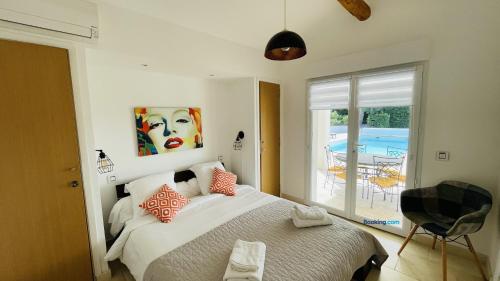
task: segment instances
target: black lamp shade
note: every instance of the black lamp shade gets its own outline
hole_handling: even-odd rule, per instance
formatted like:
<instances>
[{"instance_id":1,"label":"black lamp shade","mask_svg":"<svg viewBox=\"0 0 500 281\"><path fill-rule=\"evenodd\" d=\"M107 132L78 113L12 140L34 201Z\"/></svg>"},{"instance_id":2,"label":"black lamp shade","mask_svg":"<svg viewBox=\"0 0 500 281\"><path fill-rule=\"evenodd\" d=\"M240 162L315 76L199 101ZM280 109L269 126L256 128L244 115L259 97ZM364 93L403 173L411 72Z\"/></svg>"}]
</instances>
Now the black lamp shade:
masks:
<instances>
[{"instance_id":1,"label":"black lamp shade","mask_svg":"<svg viewBox=\"0 0 500 281\"><path fill-rule=\"evenodd\" d=\"M114 165L110 158L101 150L95 150L99 152L99 155L97 161L97 168L99 173L102 174L112 172L113 170Z\"/></svg>"},{"instance_id":2,"label":"black lamp shade","mask_svg":"<svg viewBox=\"0 0 500 281\"><path fill-rule=\"evenodd\" d=\"M271 38L266 47L265 52L265 57L271 60L292 60L297 59L304 56L307 52L305 43L303 39L296 33L288 30L284 30L276 34Z\"/></svg>"}]
</instances>

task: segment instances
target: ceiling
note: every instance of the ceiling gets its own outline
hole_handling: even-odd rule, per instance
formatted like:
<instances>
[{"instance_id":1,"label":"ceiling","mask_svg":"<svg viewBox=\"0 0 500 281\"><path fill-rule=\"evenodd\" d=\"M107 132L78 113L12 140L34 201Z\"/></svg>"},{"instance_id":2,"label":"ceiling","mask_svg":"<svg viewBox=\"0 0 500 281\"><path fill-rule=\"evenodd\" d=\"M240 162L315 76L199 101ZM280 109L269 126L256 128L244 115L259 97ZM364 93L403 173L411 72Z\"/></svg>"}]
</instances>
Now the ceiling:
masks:
<instances>
[{"instance_id":1,"label":"ceiling","mask_svg":"<svg viewBox=\"0 0 500 281\"><path fill-rule=\"evenodd\" d=\"M335 0L287 0L287 28L300 34L306 42L308 49L308 59L317 59L350 53L431 36L436 31L445 26L444 21L448 24L461 20L480 5L473 5L467 0L365 0L372 7L372 15L367 21L361 22L352 16ZM170 22L194 30L262 51L272 35L283 29L283 0L255 0L251 1L235 0L150 0L146 1L128 0L97 0ZM493 5L498 8L499 2L491 0L483 3L483 10L488 10L484 6Z\"/></svg>"}]
</instances>

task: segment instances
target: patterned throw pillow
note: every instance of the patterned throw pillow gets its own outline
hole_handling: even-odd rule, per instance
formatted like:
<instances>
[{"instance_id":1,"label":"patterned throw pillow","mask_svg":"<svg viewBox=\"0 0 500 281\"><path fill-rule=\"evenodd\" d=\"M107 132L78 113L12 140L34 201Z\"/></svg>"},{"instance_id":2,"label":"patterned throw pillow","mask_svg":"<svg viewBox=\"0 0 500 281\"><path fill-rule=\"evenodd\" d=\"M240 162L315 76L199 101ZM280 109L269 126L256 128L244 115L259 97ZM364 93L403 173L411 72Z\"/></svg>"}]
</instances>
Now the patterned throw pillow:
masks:
<instances>
[{"instance_id":1,"label":"patterned throw pillow","mask_svg":"<svg viewBox=\"0 0 500 281\"><path fill-rule=\"evenodd\" d=\"M237 180L237 176L236 175L218 168L215 168L213 172L212 179L212 183L210 187L211 192L217 193L221 193L230 196L234 196L235 194L235 185Z\"/></svg>"},{"instance_id":2,"label":"patterned throw pillow","mask_svg":"<svg viewBox=\"0 0 500 281\"><path fill-rule=\"evenodd\" d=\"M186 205L190 201L186 197L175 191L168 186L167 185L163 185L158 192L154 194L148 199L138 206L144 209L148 212L154 215L161 221L165 223L171 222L181 208Z\"/></svg>"}]
</instances>

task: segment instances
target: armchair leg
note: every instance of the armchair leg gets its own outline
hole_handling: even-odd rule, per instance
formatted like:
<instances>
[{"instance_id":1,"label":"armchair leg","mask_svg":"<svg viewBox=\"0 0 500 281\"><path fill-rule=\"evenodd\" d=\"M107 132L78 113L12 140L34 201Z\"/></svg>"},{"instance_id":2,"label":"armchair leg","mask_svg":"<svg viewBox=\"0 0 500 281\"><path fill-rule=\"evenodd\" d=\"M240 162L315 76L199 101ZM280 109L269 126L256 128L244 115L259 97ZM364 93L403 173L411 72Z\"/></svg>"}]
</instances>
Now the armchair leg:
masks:
<instances>
[{"instance_id":1,"label":"armchair leg","mask_svg":"<svg viewBox=\"0 0 500 281\"><path fill-rule=\"evenodd\" d=\"M419 226L415 224L413 228L411 230L408 236L403 243L397 254L398 255L400 255L403 250L408 243L411 239L412 237L415 233Z\"/></svg>"},{"instance_id":2,"label":"armchair leg","mask_svg":"<svg viewBox=\"0 0 500 281\"><path fill-rule=\"evenodd\" d=\"M443 281L447 281L447 260L446 245L446 241L445 237L442 237L442 242L441 240L442 247L441 245L442 253L442 265Z\"/></svg>"},{"instance_id":3,"label":"armchair leg","mask_svg":"<svg viewBox=\"0 0 500 281\"><path fill-rule=\"evenodd\" d=\"M432 248L434 251L435 247L437 238L437 235L434 235L433 238Z\"/></svg>"},{"instance_id":4,"label":"armchair leg","mask_svg":"<svg viewBox=\"0 0 500 281\"><path fill-rule=\"evenodd\" d=\"M473 255L477 265L479 269L482 276L483 280L488 280L485 273L483 269L480 261L478 256L473 247L469 237L467 236L469 235L464 235L464 237L470 250Z\"/></svg>"}]
</instances>

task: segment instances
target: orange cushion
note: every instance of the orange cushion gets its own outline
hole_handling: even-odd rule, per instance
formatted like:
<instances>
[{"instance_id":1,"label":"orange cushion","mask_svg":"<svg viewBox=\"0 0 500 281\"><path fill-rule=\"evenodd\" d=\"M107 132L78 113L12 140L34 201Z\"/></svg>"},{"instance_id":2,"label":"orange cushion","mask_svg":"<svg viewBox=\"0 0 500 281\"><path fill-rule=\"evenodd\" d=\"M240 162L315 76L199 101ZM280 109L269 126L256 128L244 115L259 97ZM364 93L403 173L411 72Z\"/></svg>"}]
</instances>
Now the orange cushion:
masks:
<instances>
[{"instance_id":1,"label":"orange cushion","mask_svg":"<svg viewBox=\"0 0 500 281\"><path fill-rule=\"evenodd\" d=\"M399 182L406 182L406 176L402 175L398 172L396 171L392 171L392 170L390 171L386 171L386 172L389 176L389 177L399 180Z\"/></svg>"},{"instance_id":2,"label":"orange cushion","mask_svg":"<svg viewBox=\"0 0 500 281\"><path fill-rule=\"evenodd\" d=\"M336 177L340 178L344 180L346 180L347 176L348 175L344 172L342 172L337 174L336 173Z\"/></svg>"},{"instance_id":3,"label":"orange cushion","mask_svg":"<svg viewBox=\"0 0 500 281\"><path fill-rule=\"evenodd\" d=\"M171 222L181 208L186 205L190 200L172 189L168 185L163 185L160 189L148 199L138 206L144 209L148 212L154 215L161 221L165 223Z\"/></svg>"},{"instance_id":4,"label":"orange cushion","mask_svg":"<svg viewBox=\"0 0 500 281\"><path fill-rule=\"evenodd\" d=\"M332 166L334 167L330 167L327 169L331 172L345 172L346 170L346 168L341 166Z\"/></svg>"},{"instance_id":5,"label":"orange cushion","mask_svg":"<svg viewBox=\"0 0 500 281\"><path fill-rule=\"evenodd\" d=\"M372 183L382 188L389 188L397 185L398 184L398 180L394 178L388 177L370 177L369 180Z\"/></svg>"},{"instance_id":6,"label":"orange cushion","mask_svg":"<svg viewBox=\"0 0 500 281\"><path fill-rule=\"evenodd\" d=\"M236 175L218 168L215 168L213 172L212 178L212 182L210 188L211 192L216 193L221 193L230 196L235 196L235 187L237 179Z\"/></svg>"}]
</instances>

